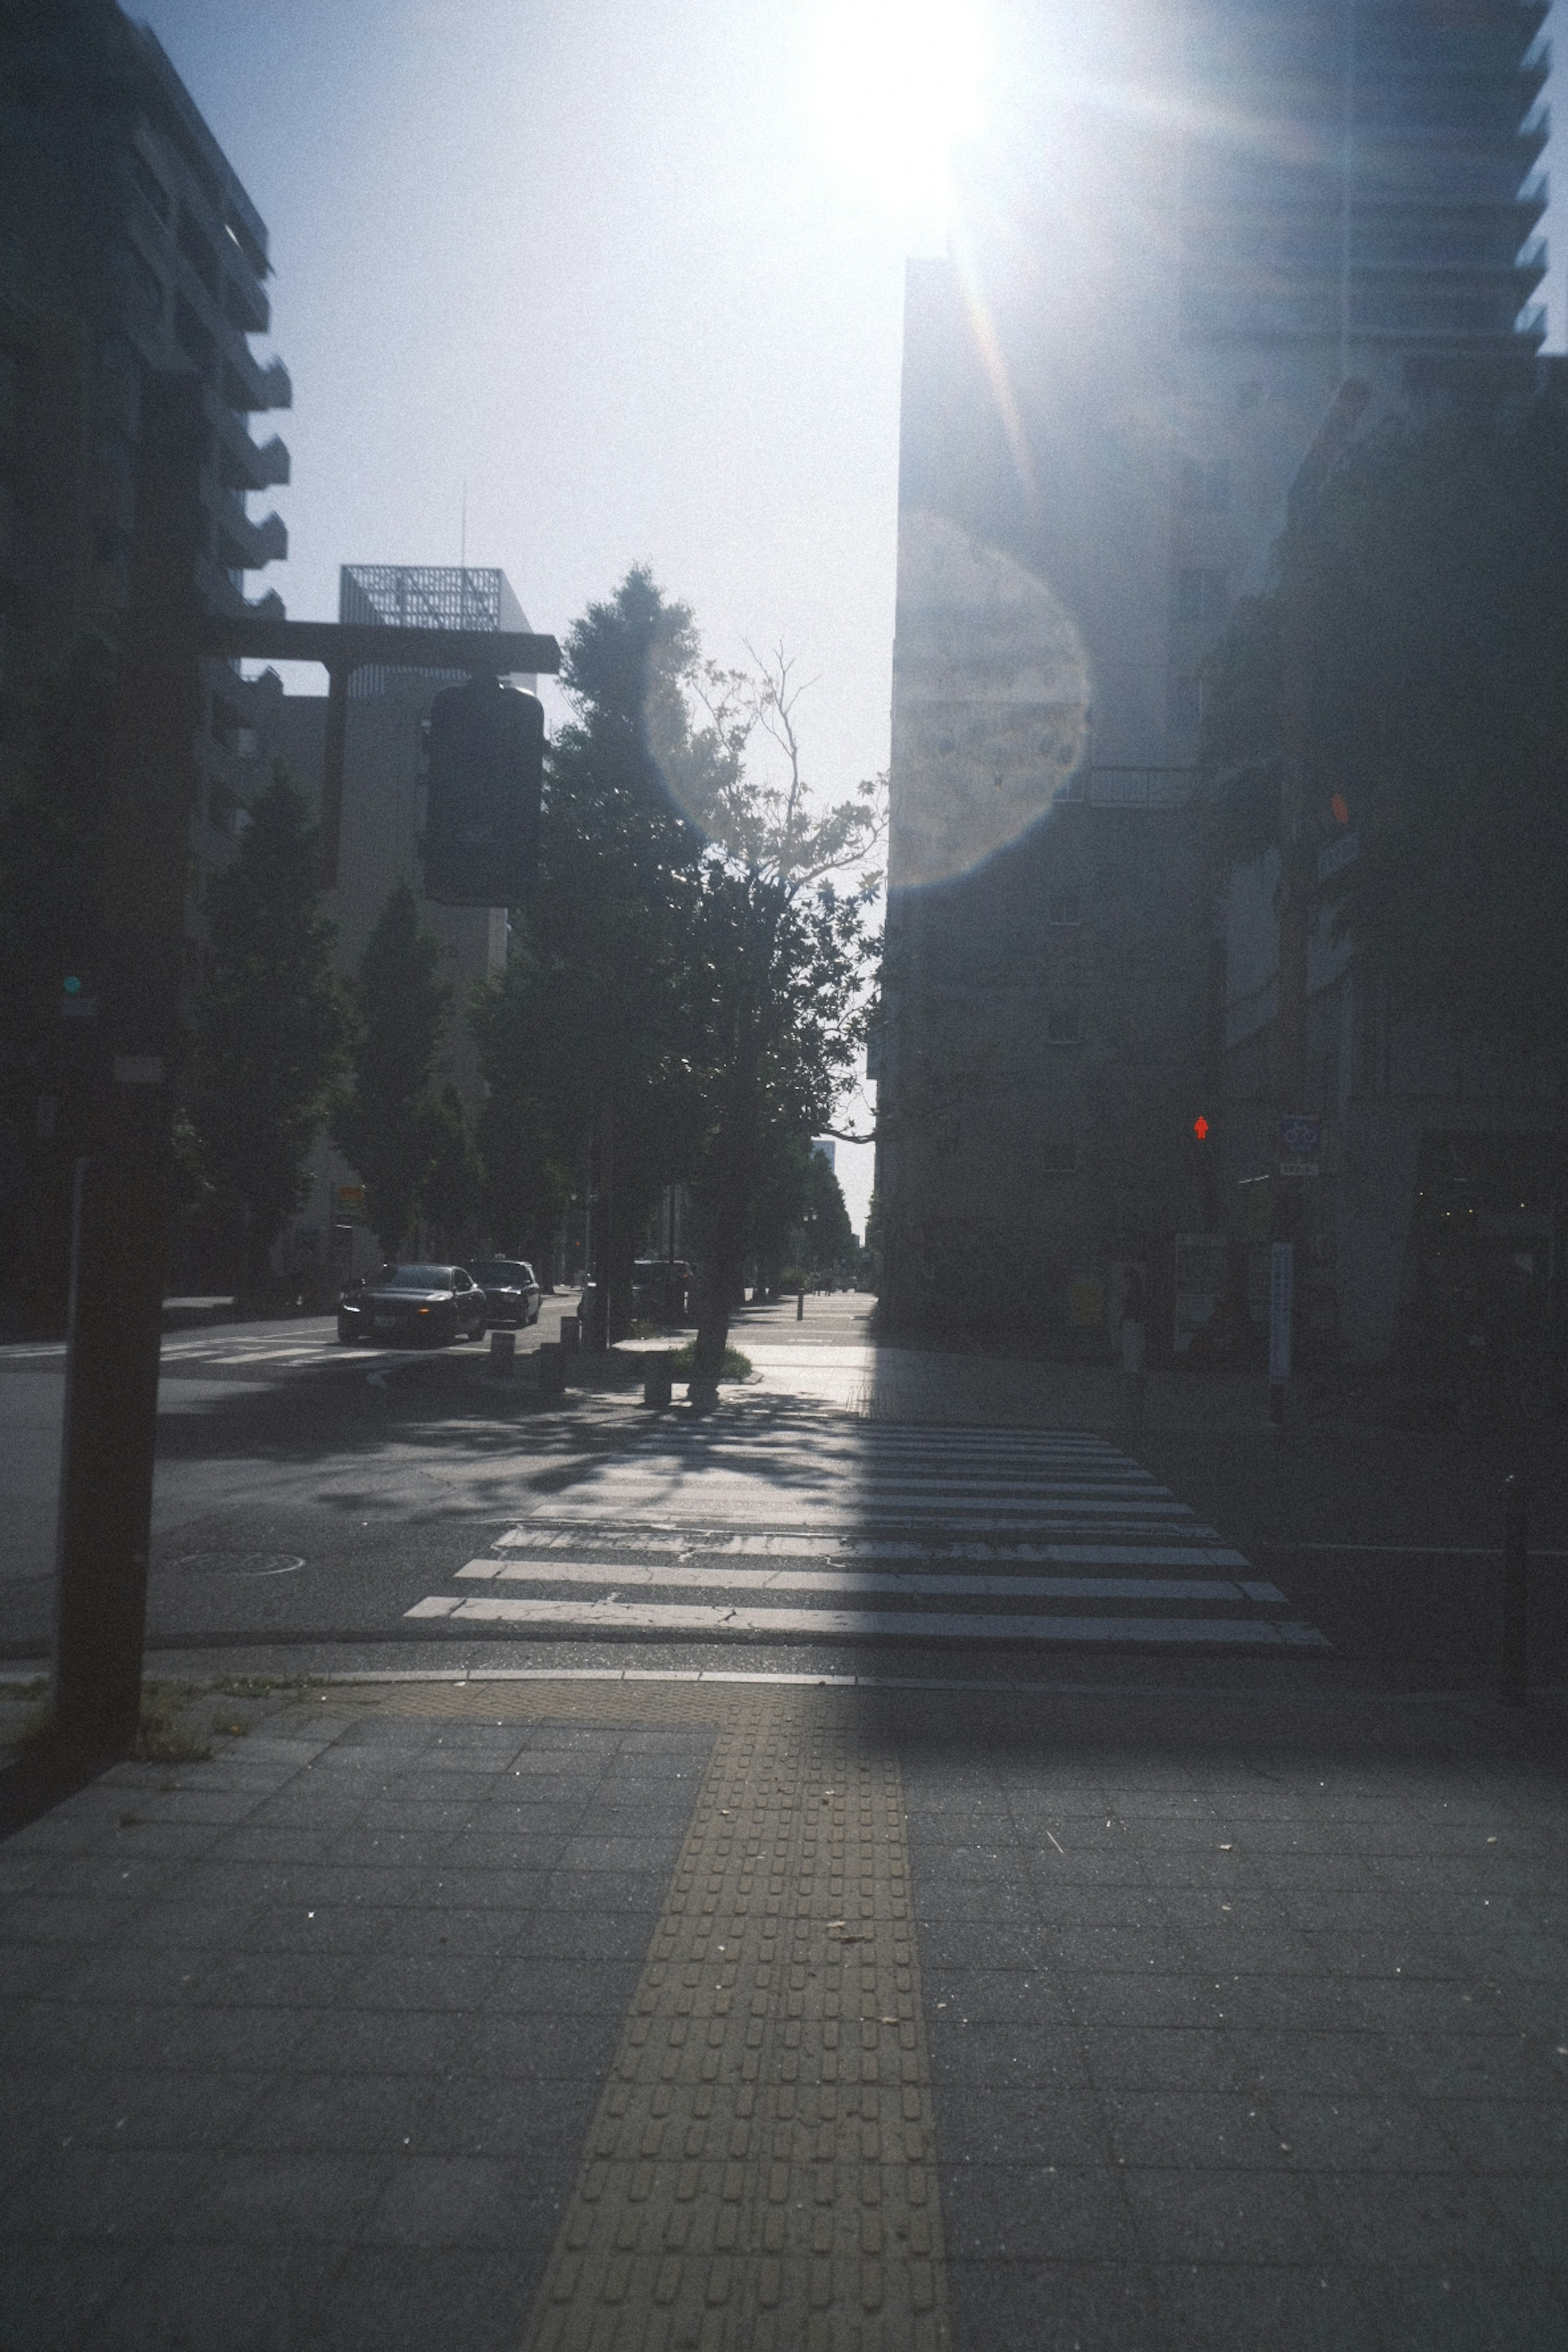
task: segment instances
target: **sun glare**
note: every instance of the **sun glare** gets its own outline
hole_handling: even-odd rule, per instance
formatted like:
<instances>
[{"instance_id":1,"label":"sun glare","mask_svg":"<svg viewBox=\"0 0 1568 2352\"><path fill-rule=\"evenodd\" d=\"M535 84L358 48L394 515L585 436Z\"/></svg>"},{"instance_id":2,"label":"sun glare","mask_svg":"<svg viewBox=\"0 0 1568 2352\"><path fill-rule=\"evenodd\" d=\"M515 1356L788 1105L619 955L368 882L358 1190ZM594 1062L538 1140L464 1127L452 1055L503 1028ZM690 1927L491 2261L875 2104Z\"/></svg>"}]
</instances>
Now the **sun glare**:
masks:
<instances>
[{"instance_id":1,"label":"sun glare","mask_svg":"<svg viewBox=\"0 0 1568 2352\"><path fill-rule=\"evenodd\" d=\"M955 142L980 125L984 47L974 12L960 0L834 0L819 20L814 58L814 99L823 143L836 164L874 201L920 233L944 232L952 152Z\"/></svg>"}]
</instances>

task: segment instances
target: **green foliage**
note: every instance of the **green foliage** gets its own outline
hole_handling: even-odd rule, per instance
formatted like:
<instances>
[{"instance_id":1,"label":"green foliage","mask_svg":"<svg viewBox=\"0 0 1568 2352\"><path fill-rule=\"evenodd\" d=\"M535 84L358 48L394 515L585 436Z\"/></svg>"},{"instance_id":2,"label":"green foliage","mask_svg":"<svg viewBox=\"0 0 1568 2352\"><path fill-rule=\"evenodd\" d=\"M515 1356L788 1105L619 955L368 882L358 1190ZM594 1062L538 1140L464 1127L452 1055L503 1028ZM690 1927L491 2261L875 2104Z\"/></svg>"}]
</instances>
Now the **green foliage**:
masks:
<instances>
[{"instance_id":1,"label":"green foliage","mask_svg":"<svg viewBox=\"0 0 1568 2352\"><path fill-rule=\"evenodd\" d=\"M422 1105L426 1164L419 1187L419 1206L424 1218L444 1239L444 1246L454 1252L468 1246L479 1220L481 1194L481 1171L466 1107L456 1086L448 1082L438 1097Z\"/></svg>"},{"instance_id":2,"label":"green foliage","mask_svg":"<svg viewBox=\"0 0 1568 2352\"><path fill-rule=\"evenodd\" d=\"M821 1153L811 1151L806 1178L806 1203L802 1227L805 1260L811 1271L823 1273L849 1268L857 1254L851 1221L836 1172Z\"/></svg>"},{"instance_id":3,"label":"green foliage","mask_svg":"<svg viewBox=\"0 0 1568 2352\"><path fill-rule=\"evenodd\" d=\"M1284 536L1272 593L1244 610L1213 661L1205 753L1226 764L1215 829L1221 855L1253 855L1271 837L1273 793L1283 747L1288 653L1295 647L1308 770L1306 857L1340 830L1330 803L1339 794L1360 852L1328 885L1339 929L1407 1001L1439 1008L1458 1027L1504 1048L1563 1060L1568 1030L1568 404L1554 395L1515 404L1476 399L1421 428L1394 423L1354 446Z\"/></svg>"},{"instance_id":4,"label":"green foliage","mask_svg":"<svg viewBox=\"0 0 1568 2352\"><path fill-rule=\"evenodd\" d=\"M879 825L876 786L825 814L811 807L802 779L792 710L798 693L782 657L755 677L703 663L689 608L666 600L645 569L634 569L608 602L592 605L565 641L563 679L574 710L548 753L539 888L501 981L479 995L469 1014L489 1091L480 1127L490 1198L511 1183L516 1218L536 1222L594 1147L612 1159L617 1239L611 1298L629 1281L632 1246L663 1183L686 1180L696 1189L701 1252L726 1306L752 1246L776 1255L784 1225L774 1212L791 1153L825 1120L858 1046L858 1001L871 950L866 929L872 879L842 892L830 877L870 845ZM783 778L759 774L752 753L765 736L784 754Z\"/></svg>"},{"instance_id":5,"label":"green foliage","mask_svg":"<svg viewBox=\"0 0 1568 2352\"><path fill-rule=\"evenodd\" d=\"M255 803L236 859L209 884L206 904L209 940L199 1006L185 1156L218 1192L243 1204L246 1214L246 1277L253 1286L263 1277L272 1248L307 1189L307 1158L326 1115L331 1086L342 1065L345 1014L331 971L332 927L321 910L318 836L300 788L280 762Z\"/></svg>"},{"instance_id":6,"label":"green foliage","mask_svg":"<svg viewBox=\"0 0 1568 2352\"><path fill-rule=\"evenodd\" d=\"M426 1096L450 1013L453 991L439 976L441 945L422 925L413 891L406 882L397 883L367 940L352 987L351 1090L340 1100L332 1118L332 1137L365 1185L367 1220L388 1260L394 1259L412 1226L436 1159L437 1139Z\"/></svg>"}]
</instances>

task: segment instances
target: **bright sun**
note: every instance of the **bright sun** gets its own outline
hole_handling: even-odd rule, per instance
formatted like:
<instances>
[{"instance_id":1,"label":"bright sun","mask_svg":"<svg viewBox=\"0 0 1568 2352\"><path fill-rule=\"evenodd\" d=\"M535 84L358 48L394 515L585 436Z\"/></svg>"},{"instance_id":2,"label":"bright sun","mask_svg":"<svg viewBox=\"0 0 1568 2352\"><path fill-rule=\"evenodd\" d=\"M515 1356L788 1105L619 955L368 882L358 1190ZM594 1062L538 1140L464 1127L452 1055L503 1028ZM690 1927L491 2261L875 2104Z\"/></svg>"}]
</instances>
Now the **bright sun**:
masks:
<instances>
[{"instance_id":1,"label":"bright sun","mask_svg":"<svg viewBox=\"0 0 1568 2352\"><path fill-rule=\"evenodd\" d=\"M979 124L984 48L974 12L961 0L831 0L818 25L814 60L814 98L822 137L836 163L884 208L923 228L945 220L952 145Z\"/></svg>"}]
</instances>

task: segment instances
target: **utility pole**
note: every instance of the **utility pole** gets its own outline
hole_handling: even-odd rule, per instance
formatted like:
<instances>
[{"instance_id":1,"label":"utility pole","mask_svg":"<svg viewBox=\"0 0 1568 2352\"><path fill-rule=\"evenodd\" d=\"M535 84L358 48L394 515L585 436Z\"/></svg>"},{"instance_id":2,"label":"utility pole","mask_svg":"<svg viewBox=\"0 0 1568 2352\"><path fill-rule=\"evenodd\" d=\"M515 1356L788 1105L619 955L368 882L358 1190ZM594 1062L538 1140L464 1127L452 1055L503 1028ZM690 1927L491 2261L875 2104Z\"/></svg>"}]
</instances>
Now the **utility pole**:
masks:
<instances>
[{"instance_id":1,"label":"utility pole","mask_svg":"<svg viewBox=\"0 0 1568 2352\"><path fill-rule=\"evenodd\" d=\"M323 881L336 879L349 675L359 665L477 669L481 676L558 671L556 640L521 634L335 626L200 614L194 569L203 525L199 482L205 433L200 381L194 373L149 376L143 383L130 604L120 631L114 731L103 820L105 913L94 1043L89 1049L89 1148L76 1164L57 1570L51 1730L62 1746L85 1754L127 1754L134 1745L140 1716L163 1291L167 1255L170 1153L185 956L184 919L203 656L325 661L331 679L322 818Z\"/></svg>"},{"instance_id":2,"label":"utility pole","mask_svg":"<svg viewBox=\"0 0 1568 2352\"><path fill-rule=\"evenodd\" d=\"M1283 733L1279 821L1279 902L1275 1051L1276 1131L1270 1205L1271 1267L1270 1419L1282 1423L1300 1282L1300 1258L1307 1227L1302 1177L1286 1174L1285 1121L1308 1113L1306 1037L1309 944L1316 908L1316 864L1305 821L1311 761L1309 725L1312 658L1310 623L1300 567L1287 560L1282 596ZM1357 378L1343 380L1289 492L1289 522L1293 531L1314 506L1331 469L1347 446L1370 398L1370 388Z\"/></svg>"}]
</instances>

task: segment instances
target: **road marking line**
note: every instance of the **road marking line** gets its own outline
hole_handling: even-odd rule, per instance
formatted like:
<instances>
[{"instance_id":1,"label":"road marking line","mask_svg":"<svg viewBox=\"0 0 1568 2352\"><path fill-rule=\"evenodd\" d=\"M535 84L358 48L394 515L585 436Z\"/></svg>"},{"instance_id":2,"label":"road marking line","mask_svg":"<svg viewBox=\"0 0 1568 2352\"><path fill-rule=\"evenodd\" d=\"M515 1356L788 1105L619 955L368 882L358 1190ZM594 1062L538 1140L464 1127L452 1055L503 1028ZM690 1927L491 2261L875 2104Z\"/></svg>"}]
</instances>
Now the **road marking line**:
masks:
<instances>
[{"instance_id":1,"label":"road marking line","mask_svg":"<svg viewBox=\"0 0 1568 2352\"><path fill-rule=\"evenodd\" d=\"M1082 1543L1008 1544L939 1542L781 1534L727 1535L693 1528L678 1536L659 1537L605 1523L593 1538L618 1554L690 1557L758 1556L789 1558L923 1560L964 1559L1147 1568L1243 1569L1251 1564L1243 1553L1222 1546ZM585 1539L585 1526L566 1531L518 1527L494 1538L493 1549L551 1552L581 1549Z\"/></svg>"},{"instance_id":2,"label":"road marking line","mask_svg":"<svg viewBox=\"0 0 1568 2352\"><path fill-rule=\"evenodd\" d=\"M700 1591L822 1592L869 1596L921 1596L1121 1601L1141 1599L1209 1601L1279 1598L1270 1588L1194 1579L1106 1579L880 1572L851 1570L752 1569L622 1562L608 1564L555 1560L526 1562L479 1559L457 1570L459 1578L481 1580Z\"/></svg>"},{"instance_id":3,"label":"road marking line","mask_svg":"<svg viewBox=\"0 0 1568 2352\"><path fill-rule=\"evenodd\" d=\"M579 1632L764 1635L772 1637L877 1638L1004 1643L1123 1643L1329 1647L1326 1637L1311 1627L1258 1619L1101 1618L1043 1615L974 1616L921 1612L764 1609L603 1601L567 1604L498 1597L428 1596L404 1612L405 1618L509 1623Z\"/></svg>"}]
</instances>

